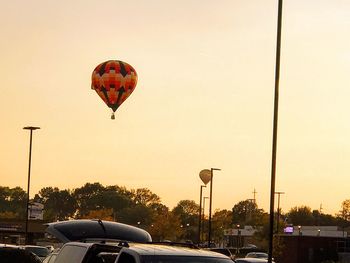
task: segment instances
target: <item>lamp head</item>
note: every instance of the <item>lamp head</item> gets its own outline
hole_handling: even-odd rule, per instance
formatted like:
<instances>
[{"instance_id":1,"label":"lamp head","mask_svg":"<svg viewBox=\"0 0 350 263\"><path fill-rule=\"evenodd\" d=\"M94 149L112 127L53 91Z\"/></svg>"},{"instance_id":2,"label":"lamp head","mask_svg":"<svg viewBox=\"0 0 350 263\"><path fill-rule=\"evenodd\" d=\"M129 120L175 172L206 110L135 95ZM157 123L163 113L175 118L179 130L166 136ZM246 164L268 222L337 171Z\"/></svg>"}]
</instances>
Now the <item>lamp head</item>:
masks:
<instances>
[{"instance_id":1,"label":"lamp head","mask_svg":"<svg viewBox=\"0 0 350 263\"><path fill-rule=\"evenodd\" d=\"M22 129L29 130L35 130L40 129L40 127L28 126L27 126Z\"/></svg>"}]
</instances>

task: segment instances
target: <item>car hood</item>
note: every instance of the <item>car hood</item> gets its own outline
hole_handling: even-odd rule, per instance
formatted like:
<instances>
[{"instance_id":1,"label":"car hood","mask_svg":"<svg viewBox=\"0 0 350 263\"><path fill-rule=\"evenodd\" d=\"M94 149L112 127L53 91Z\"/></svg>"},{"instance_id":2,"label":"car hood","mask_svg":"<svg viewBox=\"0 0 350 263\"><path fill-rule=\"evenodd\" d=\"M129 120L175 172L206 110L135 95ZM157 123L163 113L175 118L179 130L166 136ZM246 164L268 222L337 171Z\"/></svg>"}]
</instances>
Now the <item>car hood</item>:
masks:
<instances>
[{"instance_id":1,"label":"car hood","mask_svg":"<svg viewBox=\"0 0 350 263\"><path fill-rule=\"evenodd\" d=\"M145 242L151 242L152 238L148 232L142 229L132 226L120 223L108 221L83 219L81 220L73 220L56 222L47 224L46 232L54 236L62 242L64 243L73 241L100 240L120 240L138 242L144 243Z\"/></svg>"}]
</instances>

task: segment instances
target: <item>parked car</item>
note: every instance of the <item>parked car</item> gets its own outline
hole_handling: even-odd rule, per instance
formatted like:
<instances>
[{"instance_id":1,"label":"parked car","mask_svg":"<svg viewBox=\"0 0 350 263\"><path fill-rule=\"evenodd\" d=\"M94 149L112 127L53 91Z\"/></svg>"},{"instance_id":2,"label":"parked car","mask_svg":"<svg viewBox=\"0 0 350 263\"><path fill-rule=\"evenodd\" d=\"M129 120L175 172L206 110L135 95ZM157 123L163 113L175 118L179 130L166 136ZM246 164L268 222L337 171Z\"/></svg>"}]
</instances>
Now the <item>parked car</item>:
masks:
<instances>
[{"instance_id":1,"label":"parked car","mask_svg":"<svg viewBox=\"0 0 350 263\"><path fill-rule=\"evenodd\" d=\"M50 253L49 249L48 248L43 246L25 245L26 246L22 246L21 248L27 251L31 252L36 255L41 259L41 261L45 259Z\"/></svg>"},{"instance_id":2,"label":"parked car","mask_svg":"<svg viewBox=\"0 0 350 263\"><path fill-rule=\"evenodd\" d=\"M202 262L211 263L232 263L232 260L228 257L219 253L193 247L178 246L178 244L172 245L171 243L166 245L158 244L131 244L121 249L114 263L121 263L125 262L132 263L175 263L179 262L194 263Z\"/></svg>"},{"instance_id":3,"label":"parked car","mask_svg":"<svg viewBox=\"0 0 350 263\"><path fill-rule=\"evenodd\" d=\"M19 262L34 263L40 263L42 262L40 258L33 253L29 251L24 250L17 246L11 246L5 245L7 246L0 246L0 262L3 263L15 263Z\"/></svg>"},{"instance_id":4,"label":"parked car","mask_svg":"<svg viewBox=\"0 0 350 263\"><path fill-rule=\"evenodd\" d=\"M7 248L5 247L10 248L18 248L20 247L16 245L8 244L0 243L0 248Z\"/></svg>"},{"instance_id":5,"label":"parked car","mask_svg":"<svg viewBox=\"0 0 350 263\"><path fill-rule=\"evenodd\" d=\"M261 249L260 249L255 246L254 247L250 245L251 246L247 246L239 248L234 248L232 249L237 251L233 254L235 254L237 258L244 258L248 253L253 252L264 252L265 254L265 251Z\"/></svg>"},{"instance_id":6,"label":"parked car","mask_svg":"<svg viewBox=\"0 0 350 263\"><path fill-rule=\"evenodd\" d=\"M58 253L54 262L57 263L85 263L106 262L105 258L109 258L107 262L114 261L118 252L121 250L120 241L143 242L143 243L152 241L150 234L145 230L132 226L115 222L96 220L73 220L69 221L50 223L47 226L46 232L54 236L64 243L64 244Z\"/></svg>"},{"instance_id":7,"label":"parked car","mask_svg":"<svg viewBox=\"0 0 350 263\"><path fill-rule=\"evenodd\" d=\"M264 252L250 252L244 257L249 258L257 258L268 259L268 254Z\"/></svg>"},{"instance_id":8,"label":"parked car","mask_svg":"<svg viewBox=\"0 0 350 263\"><path fill-rule=\"evenodd\" d=\"M47 232L59 238L64 244L58 253L54 263L116 263L158 263L165 262L169 263L184 262L228 263L233 263L229 257L218 253L200 249L193 244L168 242L158 243L152 243L152 239L148 232L139 228L123 224L112 222L97 220L76 220L72 221L59 222L48 224Z\"/></svg>"},{"instance_id":9,"label":"parked car","mask_svg":"<svg viewBox=\"0 0 350 263\"><path fill-rule=\"evenodd\" d=\"M227 248L209 248L206 250L210 250L210 251L219 253L227 256L232 259L236 258L235 257L235 255L231 253L231 251Z\"/></svg>"}]
</instances>

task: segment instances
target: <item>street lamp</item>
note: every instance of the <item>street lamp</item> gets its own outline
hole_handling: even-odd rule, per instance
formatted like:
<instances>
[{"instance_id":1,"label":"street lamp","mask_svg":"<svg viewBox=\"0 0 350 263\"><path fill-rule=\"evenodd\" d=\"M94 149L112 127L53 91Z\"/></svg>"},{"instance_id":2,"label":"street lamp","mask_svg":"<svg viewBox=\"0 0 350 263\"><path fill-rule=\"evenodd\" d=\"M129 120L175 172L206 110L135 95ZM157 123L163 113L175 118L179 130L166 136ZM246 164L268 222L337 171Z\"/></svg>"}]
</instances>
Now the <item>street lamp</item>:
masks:
<instances>
[{"instance_id":1,"label":"street lamp","mask_svg":"<svg viewBox=\"0 0 350 263\"><path fill-rule=\"evenodd\" d=\"M278 195L278 200L277 215L277 233L279 233L279 226L280 210L280 195L282 194L286 194L283 192L276 192L274 193Z\"/></svg>"},{"instance_id":2,"label":"street lamp","mask_svg":"<svg viewBox=\"0 0 350 263\"><path fill-rule=\"evenodd\" d=\"M27 126L22 129L29 130L30 130L30 137L29 156L29 160L28 175L27 194L26 207L26 211L25 216L26 214L25 223L25 244L27 244L28 240L28 215L29 199L30 183L31 165L31 161L32 143L32 134L34 130L40 129L40 127Z\"/></svg>"},{"instance_id":3,"label":"street lamp","mask_svg":"<svg viewBox=\"0 0 350 263\"><path fill-rule=\"evenodd\" d=\"M210 185L210 199L209 208L209 212L208 231L208 246L210 249L211 239L211 222L212 206L212 194L213 178L213 171L219 171L222 169L216 168L211 168L211 172Z\"/></svg>"},{"instance_id":4,"label":"street lamp","mask_svg":"<svg viewBox=\"0 0 350 263\"><path fill-rule=\"evenodd\" d=\"M199 212L199 216L198 231L198 244L199 244L201 240L200 241L201 233L201 221L202 215L201 217L202 203L202 193L203 187L206 187L206 185L201 185L200 188L200 199Z\"/></svg>"},{"instance_id":5,"label":"street lamp","mask_svg":"<svg viewBox=\"0 0 350 263\"><path fill-rule=\"evenodd\" d=\"M204 229L203 225L204 223L205 209L205 200L210 198L208 197L203 197L203 207L202 222L202 229ZM202 241L204 239L203 236L203 230L202 233Z\"/></svg>"},{"instance_id":6,"label":"street lamp","mask_svg":"<svg viewBox=\"0 0 350 263\"><path fill-rule=\"evenodd\" d=\"M236 226L237 230L237 234L236 245L236 250L238 250L240 246L240 242L241 244L240 239L240 226L238 223Z\"/></svg>"},{"instance_id":7,"label":"street lamp","mask_svg":"<svg viewBox=\"0 0 350 263\"><path fill-rule=\"evenodd\" d=\"M273 245L274 218L274 204L276 173L276 166L277 144L278 117L279 93L280 66L281 41L282 23L282 10L283 0L278 0L278 8L277 29L276 52L275 75L274 100L273 128L272 148L271 171L271 178L270 201L269 229L269 241L268 248L269 246L268 257L268 263L272 263Z\"/></svg>"}]
</instances>

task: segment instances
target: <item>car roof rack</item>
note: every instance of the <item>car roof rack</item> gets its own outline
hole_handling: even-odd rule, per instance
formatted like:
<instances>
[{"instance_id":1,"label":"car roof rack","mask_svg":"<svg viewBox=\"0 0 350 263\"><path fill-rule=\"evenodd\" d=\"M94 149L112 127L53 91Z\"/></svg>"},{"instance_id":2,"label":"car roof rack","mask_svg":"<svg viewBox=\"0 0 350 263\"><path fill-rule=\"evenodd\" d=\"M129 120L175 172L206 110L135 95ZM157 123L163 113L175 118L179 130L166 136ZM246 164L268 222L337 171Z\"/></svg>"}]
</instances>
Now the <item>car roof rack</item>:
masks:
<instances>
[{"instance_id":1,"label":"car roof rack","mask_svg":"<svg viewBox=\"0 0 350 263\"><path fill-rule=\"evenodd\" d=\"M126 241L120 241L118 244L118 246L123 247L129 247L129 243Z\"/></svg>"},{"instance_id":2,"label":"car roof rack","mask_svg":"<svg viewBox=\"0 0 350 263\"><path fill-rule=\"evenodd\" d=\"M78 241L78 242L89 243L98 243L102 244L113 243L119 246L121 246L122 242L127 243L129 242L122 240L118 239L114 239L98 238L84 238L79 240Z\"/></svg>"},{"instance_id":3,"label":"car roof rack","mask_svg":"<svg viewBox=\"0 0 350 263\"><path fill-rule=\"evenodd\" d=\"M196 245L192 243L184 242L180 242L164 241L161 241L157 242L149 242L145 244L154 244L165 245L172 246L185 247L194 249L198 249L200 248Z\"/></svg>"}]
</instances>

